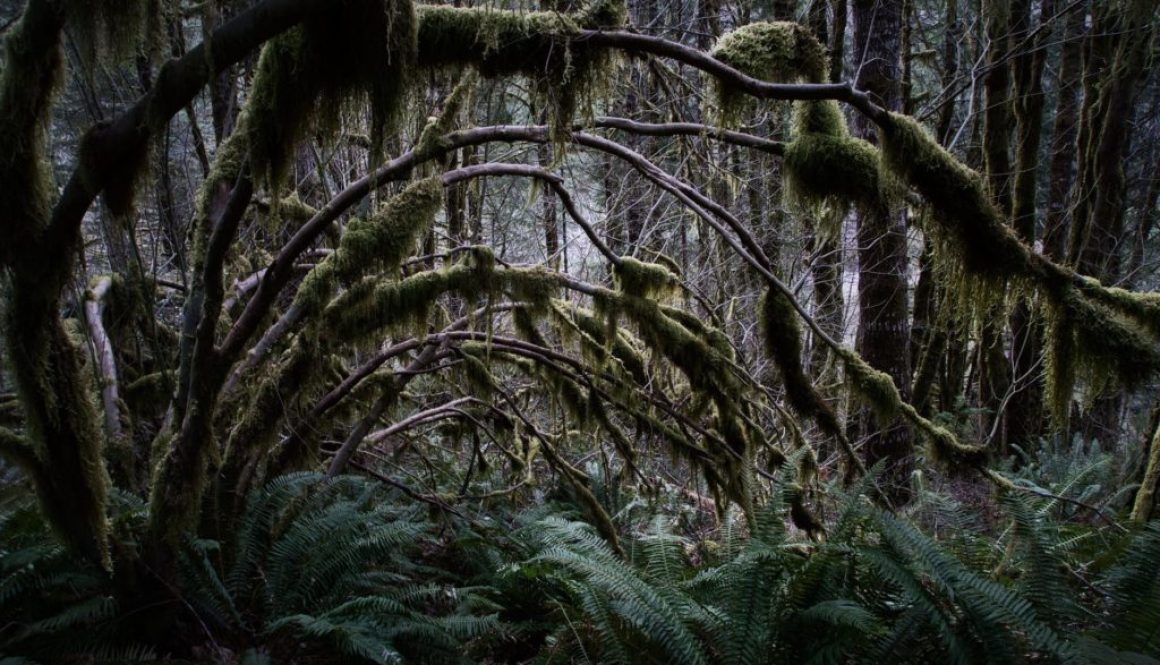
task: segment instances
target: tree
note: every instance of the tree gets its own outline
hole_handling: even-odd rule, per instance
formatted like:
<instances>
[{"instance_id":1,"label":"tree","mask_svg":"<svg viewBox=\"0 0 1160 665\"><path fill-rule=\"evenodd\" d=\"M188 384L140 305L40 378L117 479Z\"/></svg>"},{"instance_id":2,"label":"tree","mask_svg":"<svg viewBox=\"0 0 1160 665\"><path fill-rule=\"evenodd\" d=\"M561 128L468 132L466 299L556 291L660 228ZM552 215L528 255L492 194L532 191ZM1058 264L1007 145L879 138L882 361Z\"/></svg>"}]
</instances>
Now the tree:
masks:
<instances>
[{"instance_id":1,"label":"tree","mask_svg":"<svg viewBox=\"0 0 1160 665\"><path fill-rule=\"evenodd\" d=\"M819 439L839 451L852 477L884 458L892 465L880 498L904 504L915 438L929 444L929 457L1012 488L989 468L989 451L938 424L911 405L904 235L898 230L900 201L918 200L928 212L915 217L951 289L970 289L996 309L1016 283L1047 318L1047 386L1056 415L1067 412L1077 379L1097 387L1110 378L1132 387L1153 379L1160 365L1160 304L1155 295L1106 287L1036 252L1011 230L1010 215L980 178L899 109L897 65L900 16L861 2L854 6L855 49L864 60L857 84L826 83L832 70L812 29L786 22L744 24L718 40L711 51L623 28L625 7L607 2L560 14L412 4L407 0L265 0L232 14L215 2L203 3L205 42L156 66L141 62L152 84L136 102L86 131L72 160L59 162L47 136L64 71L64 45L77 43L81 77L136 55L160 58L159 33L185 31L184 23L143 3L30 0L9 31L0 94L0 131L9 147L1 162L0 263L4 276L5 362L18 395L18 417L0 431L0 450L34 485L44 516L73 553L111 575L119 601L136 609L169 606L189 539L231 533L249 492L282 473L325 468L330 479L351 469L377 473L369 449L422 425L453 419L475 437L464 481L484 460L479 436L495 443L490 453L533 481L537 464L554 472L615 552L618 532L569 448L579 436L644 483L663 462L641 453L659 442L722 503L735 502L752 517L760 482L777 478L768 468L797 467L792 516L811 535L820 527L808 504ZM817 320L751 222L767 195L728 202L728 174L701 182L677 169L688 153L653 159L643 141L608 139L611 132L718 144L779 157L793 216L768 215L770 238L788 242L791 223L839 226L850 209L860 217L862 323L857 354ZM205 89L216 143L185 224L191 243L182 259L169 268L116 261L117 274L90 274L87 217L100 194L112 222L135 228L149 203L140 187L150 156L184 111L189 134L201 133L196 100ZM713 82L712 123L596 116L602 90L622 55L643 59L658 78L652 105L672 94L674 65ZM589 154L599 154L641 178L634 192L662 192L681 207L646 226L644 200L632 200L628 248L613 242L581 187L597 178L560 174L595 168ZM840 363L852 396L877 415L866 452L855 450L828 394L804 368L803 327ZM487 204L517 218L527 210L470 192L469 186L512 179L550 193L527 241L516 228L484 227ZM663 252L664 242L690 236L689 217L696 218L698 256L720 262L716 293L703 293L695 276ZM492 80L525 80L523 105L497 101L489 125L471 126L477 82L465 69ZM794 102L788 142L753 134L741 121L769 100ZM147 523L128 535L110 529L111 495L147 497ZM491 151L501 141L534 148L522 162ZM525 265L526 249L551 255L563 250L564 264ZM232 71L253 68L234 113ZM731 271L749 274L749 292L732 295ZM854 113L863 138L853 138L840 103ZM49 164L71 170L59 193ZM96 276L81 299L73 295L75 279ZM781 385L765 386L760 369L773 365ZM556 203L569 227L554 237ZM163 634L172 615L158 611L155 630ZM871 40L870 21L890 26ZM127 256L146 254L139 235ZM439 508L447 502L406 488Z\"/></svg>"}]
</instances>

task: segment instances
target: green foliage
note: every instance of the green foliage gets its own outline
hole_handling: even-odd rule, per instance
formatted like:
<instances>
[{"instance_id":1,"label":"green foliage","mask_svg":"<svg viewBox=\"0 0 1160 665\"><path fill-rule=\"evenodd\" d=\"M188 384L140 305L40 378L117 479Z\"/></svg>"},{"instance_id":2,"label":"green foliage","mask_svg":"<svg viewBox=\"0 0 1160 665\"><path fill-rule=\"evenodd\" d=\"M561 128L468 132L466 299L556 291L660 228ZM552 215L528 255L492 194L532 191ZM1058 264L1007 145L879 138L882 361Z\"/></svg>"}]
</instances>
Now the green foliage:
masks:
<instances>
[{"instance_id":1,"label":"green foliage","mask_svg":"<svg viewBox=\"0 0 1160 665\"><path fill-rule=\"evenodd\" d=\"M425 580L415 560L430 528L413 509L401 506L376 482L348 476L324 482L319 473L283 476L253 492L224 558L218 555L219 544L212 541L192 541L183 558L189 600L205 623L232 634L248 635L274 653L284 645L305 642L313 650L337 653L353 662L459 662L463 643L495 628L493 618L465 613L473 594Z\"/></svg>"},{"instance_id":2,"label":"green foliage","mask_svg":"<svg viewBox=\"0 0 1160 665\"><path fill-rule=\"evenodd\" d=\"M1081 662L1074 647L1036 613L1039 597L1031 600L975 571L938 543L897 518L877 512L855 493L839 505L839 518L829 540L816 545L796 541L785 530L786 509L777 501L766 507L743 545L720 549L722 558L698 571L684 558L690 543L669 533L662 521L637 539L632 563L619 559L583 525L552 519L539 523L542 551L520 567L527 575L566 582L558 602L569 626L556 634L564 643L553 648L591 662L837 663L860 662L922 663L931 661L966 663L1027 662L1027 656ZM1053 584L1037 591L1042 596L1071 593ZM1029 573L1026 584L1042 580ZM1131 603L1139 611L1142 600Z\"/></svg>"}]
</instances>

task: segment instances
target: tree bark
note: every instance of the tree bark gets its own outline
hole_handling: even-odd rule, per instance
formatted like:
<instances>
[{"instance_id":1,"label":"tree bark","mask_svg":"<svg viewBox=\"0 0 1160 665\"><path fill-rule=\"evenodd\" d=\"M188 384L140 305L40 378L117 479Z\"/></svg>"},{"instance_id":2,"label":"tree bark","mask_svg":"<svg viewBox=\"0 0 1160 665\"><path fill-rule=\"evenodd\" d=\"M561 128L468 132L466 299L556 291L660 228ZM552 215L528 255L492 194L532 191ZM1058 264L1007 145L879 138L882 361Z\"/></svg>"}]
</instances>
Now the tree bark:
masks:
<instances>
[{"instance_id":1,"label":"tree bark","mask_svg":"<svg viewBox=\"0 0 1160 665\"><path fill-rule=\"evenodd\" d=\"M860 308L857 350L870 365L890 375L906 400L910 398L911 379L906 275L907 265L905 228L900 213L884 208L864 211L858 217L859 269L859 300ZM901 3L876 0L854 0L854 54L860 59L855 68L858 73L856 86L868 93L873 101L888 109L899 110L901 106ZM865 448L867 467L885 460L883 497L894 506L905 505L911 498L910 474L913 468L913 432L901 421L873 424L869 413L863 411L861 418L863 430L868 439ZM860 117L855 125L858 135L874 141L877 135L868 122Z\"/></svg>"},{"instance_id":2,"label":"tree bark","mask_svg":"<svg viewBox=\"0 0 1160 665\"><path fill-rule=\"evenodd\" d=\"M1036 240L1037 180L1043 112L1042 74L1045 62L1046 42L1037 38L1033 44L1025 44L1023 51L1015 54L1012 64L1015 85L1016 167L1013 194L1013 226L1017 234L1027 245L1032 246ZM1043 379L1038 364L1042 344L1043 326L1034 317L1030 304L1024 301L1017 304L1011 318L1012 343L1010 363L1013 368L1012 394L1004 423L1006 430L1004 441L1018 444L1026 449L1035 445L1043 433L1042 422ZM1012 43L1023 43L1031 36L1032 0L1015 0L1012 7ZM1053 13L1054 0L1046 0L1041 6L1043 21Z\"/></svg>"}]
</instances>

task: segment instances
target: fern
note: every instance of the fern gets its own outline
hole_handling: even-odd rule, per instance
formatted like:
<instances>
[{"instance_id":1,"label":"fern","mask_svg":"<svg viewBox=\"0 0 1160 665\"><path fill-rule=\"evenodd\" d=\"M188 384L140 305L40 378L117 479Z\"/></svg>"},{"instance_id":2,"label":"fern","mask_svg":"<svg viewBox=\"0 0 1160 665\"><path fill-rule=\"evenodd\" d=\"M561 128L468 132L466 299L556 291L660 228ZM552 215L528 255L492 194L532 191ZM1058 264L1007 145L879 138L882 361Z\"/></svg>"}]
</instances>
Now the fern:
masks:
<instances>
[{"instance_id":1,"label":"fern","mask_svg":"<svg viewBox=\"0 0 1160 665\"><path fill-rule=\"evenodd\" d=\"M1095 634L1109 646L1124 651L1148 655L1160 659L1160 579L1155 570L1160 557L1160 521L1153 521L1134 536L1114 567L1106 574L1106 583L1109 599L1107 610L1109 615L1106 625Z\"/></svg>"}]
</instances>

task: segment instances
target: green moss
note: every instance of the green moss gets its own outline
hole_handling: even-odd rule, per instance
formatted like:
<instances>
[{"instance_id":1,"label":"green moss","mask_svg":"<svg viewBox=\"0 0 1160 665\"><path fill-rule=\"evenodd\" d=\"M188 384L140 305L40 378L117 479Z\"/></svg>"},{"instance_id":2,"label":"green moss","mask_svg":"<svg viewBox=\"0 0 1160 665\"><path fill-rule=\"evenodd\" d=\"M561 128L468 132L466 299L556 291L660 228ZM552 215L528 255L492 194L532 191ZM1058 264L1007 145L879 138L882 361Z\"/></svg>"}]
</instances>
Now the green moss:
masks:
<instances>
[{"instance_id":1,"label":"green moss","mask_svg":"<svg viewBox=\"0 0 1160 665\"><path fill-rule=\"evenodd\" d=\"M820 81L825 77L827 58L824 48L807 27L791 22L758 22L745 25L721 37L710 51L713 57L754 78L773 82Z\"/></svg>"},{"instance_id":2,"label":"green moss","mask_svg":"<svg viewBox=\"0 0 1160 665\"><path fill-rule=\"evenodd\" d=\"M413 182L387 202L379 212L365 219L355 219L348 226L340 241L339 247L309 274L296 295L296 302L311 312L321 307L339 282L350 282L364 275L382 272L389 278L393 278L402 261L414 251L417 238L430 227L443 202L443 189L438 176Z\"/></svg>"},{"instance_id":3,"label":"green moss","mask_svg":"<svg viewBox=\"0 0 1160 665\"><path fill-rule=\"evenodd\" d=\"M900 393L889 375L872 367L864 360L852 351L844 347L839 347L837 351L845 369L847 382L861 400L870 407L879 423L888 424L900 415L903 403Z\"/></svg>"},{"instance_id":4,"label":"green moss","mask_svg":"<svg viewBox=\"0 0 1160 665\"><path fill-rule=\"evenodd\" d=\"M555 135L569 131L575 113L580 106L590 107L595 95L607 82L607 72L613 61L610 52L575 39L581 29L619 26L607 22L624 19L623 3L610 2L600 4L576 15L567 15L553 12L514 12L480 8L463 9L444 6L425 6L419 10L419 64L424 67L439 68L474 66L486 77L524 75L531 79L541 107L547 107Z\"/></svg>"},{"instance_id":5,"label":"green moss","mask_svg":"<svg viewBox=\"0 0 1160 665\"><path fill-rule=\"evenodd\" d=\"M880 126L883 165L901 179L916 188L935 210L926 218L934 223L926 229L945 240L943 254L951 254L971 276L982 278L1011 275L1031 275L1036 272L1028 249L1020 242L999 211L994 207L981 179L937 143L917 121L900 114L892 114Z\"/></svg>"},{"instance_id":6,"label":"green moss","mask_svg":"<svg viewBox=\"0 0 1160 665\"><path fill-rule=\"evenodd\" d=\"M248 403L237 411L226 443L223 463L219 472L219 485L224 492L242 492L229 498L232 502L241 501L257 465L268 457L282 426L290 415L289 405L297 398L307 392L311 384L319 382L323 351L306 336L299 336L282 357L276 369L258 382Z\"/></svg>"},{"instance_id":7,"label":"green moss","mask_svg":"<svg viewBox=\"0 0 1160 665\"><path fill-rule=\"evenodd\" d=\"M268 42L260 55L248 106L254 118L251 153L258 182L277 187L285 178L297 146L314 131L332 136L343 123L345 114L362 108L368 102L372 112L370 142L373 156L377 156L390 129L394 127L403 108L409 77L413 75L417 51L415 13L411 0L340 0L302 24Z\"/></svg>"},{"instance_id":8,"label":"green moss","mask_svg":"<svg viewBox=\"0 0 1160 665\"><path fill-rule=\"evenodd\" d=\"M1087 300L1075 292L1070 292L1063 302L1068 313L1065 319L1074 328L1076 357L1074 361L1089 383L1093 393L1097 393L1115 378L1127 389L1138 387L1160 371L1160 346L1155 337L1132 321L1104 306Z\"/></svg>"},{"instance_id":9,"label":"green moss","mask_svg":"<svg viewBox=\"0 0 1160 665\"><path fill-rule=\"evenodd\" d=\"M410 332L418 328L425 331L430 322L428 316L440 296L449 293L457 293L465 297L473 297L490 292L494 285L494 276L488 268L461 263L443 270L422 272L398 281L363 281L336 298L325 308L321 325L327 335L339 340L354 342L373 338L381 330Z\"/></svg>"},{"instance_id":10,"label":"green moss","mask_svg":"<svg viewBox=\"0 0 1160 665\"><path fill-rule=\"evenodd\" d=\"M603 367L608 358L614 359L633 381L639 385L647 383L646 363L638 350L629 341L623 331L614 331L610 334L605 322L588 310L573 306L565 309L561 305L552 309L559 324L557 328L566 339L570 331L577 333L581 344L598 367Z\"/></svg>"},{"instance_id":11,"label":"green moss","mask_svg":"<svg viewBox=\"0 0 1160 665\"><path fill-rule=\"evenodd\" d=\"M679 276L666 266L654 263L646 263L631 257L620 257L619 262L613 265L613 274L617 287L625 294L638 297L654 299L673 294L679 287Z\"/></svg>"},{"instance_id":12,"label":"green moss","mask_svg":"<svg viewBox=\"0 0 1160 665\"><path fill-rule=\"evenodd\" d=\"M819 82L824 79L827 68L827 56L824 48L806 27L791 22L758 22L743 26L721 37L710 52L713 57L749 76L764 81L793 83L798 81ZM722 82L714 80L722 123L731 124L752 104L748 95Z\"/></svg>"},{"instance_id":13,"label":"green moss","mask_svg":"<svg viewBox=\"0 0 1160 665\"><path fill-rule=\"evenodd\" d=\"M445 135L454 129L460 115L465 109L469 110L479 78L474 70L468 70L461 75L457 84L443 102L440 115L429 118L416 143L415 150L416 158L420 160L442 153L446 148Z\"/></svg>"},{"instance_id":14,"label":"green moss","mask_svg":"<svg viewBox=\"0 0 1160 665\"><path fill-rule=\"evenodd\" d=\"M660 310L666 315L673 319L699 337L730 364L736 361L736 352L731 340L725 332L718 328L709 325L701 318L694 313L679 308L662 305Z\"/></svg>"},{"instance_id":15,"label":"green moss","mask_svg":"<svg viewBox=\"0 0 1160 665\"><path fill-rule=\"evenodd\" d=\"M786 389L787 401L800 416L814 419L827 434L840 439L845 436L835 412L816 389L805 371L801 361L803 350L801 331L796 312L785 295L777 291L767 290L759 304L761 315L759 321L766 352L778 366Z\"/></svg>"},{"instance_id":16,"label":"green moss","mask_svg":"<svg viewBox=\"0 0 1160 665\"><path fill-rule=\"evenodd\" d=\"M539 267L523 269L507 269L497 274L502 289L514 301L529 305L534 313L545 313L551 306L553 297L560 291L560 283L556 274L549 270Z\"/></svg>"},{"instance_id":17,"label":"green moss","mask_svg":"<svg viewBox=\"0 0 1160 665\"><path fill-rule=\"evenodd\" d=\"M1135 323L1155 337L1160 338L1160 292L1133 292L1113 287L1104 287L1095 280L1085 280L1079 288L1082 293L1098 303L1132 319Z\"/></svg>"},{"instance_id":18,"label":"green moss","mask_svg":"<svg viewBox=\"0 0 1160 665\"><path fill-rule=\"evenodd\" d=\"M220 144L216 153L209 173L199 187L194 201L193 240L193 274L199 273L213 228L213 211L214 199L234 186L246 163L250 148L250 114L243 110L237 120L235 131Z\"/></svg>"},{"instance_id":19,"label":"green moss","mask_svg":"<svg viewBox=\"0 0 1160 665\"><path fill-rule=\"evenodd\" d=\"M469 386L474 394L482 399L496 391L497 382L487 365L492 352L490 345L473 342L468 342L460 345L459 349L462 362L461 373L465 386Z\"/></svg>"},{"instance_id":20,"label":"green moss","mask_svg":"<svg viewBox=\"0 0 1160 665\"><path fill-rule=\"evenodd\" d=\"M916 188L934 209L926 229L940 243L940 260L950 266L948 272L961 278L959 291L974 293L985 305L1000 300L1012 285L1042 294L1051 336L1047 349L1049 403L1058 423L1066 418L1076 378L1084 377L1095 394L1114 377L1127 386L1137 385L1160 371L1160 296L1109 289L1090 280L1077 280L1073 274L1039 257L1020 242L992 202L980 177L939 146L915 120L893 113L880 125L885 167Z\"/></svg>"},{"instance_id":21,"label":"green moss","mask_svg":"<svg viewBox=\"0 0 1160 665\"><path fill-rule=\"evenodd\" d=\"M166 22L171 15L166 4L160 0L76 0L65 3L70 37L75 43L83 67L89 72L95 72L101 64L124 62L144 51L148 53L156 53L164 43Z\"/></svg>"},{"instance_id":22,"label":"green moss","mask_svg":"<svg viewBox=\"0 0 1160 665\"><path fill-rule=\"evenodd\" d=\"M795 207L823 222L822 232L834 236L851 203L864 211L879 210L885 203L879 172L879 153L866 141L850 137L846 134L832 135L811 132L799 135L786 146L783 164L787 200Z\"/></svg>"},{"instance_id":23,"label":"green moss","mask_svg":"<svg viewBox=\"0 0 1160 665\"><path fill-rule=\"evenodd\" d=\"M800 136L808 134L819 134L839 138L849 136L846 120L837 102L830 100L795 102L794 107L792 127L794 136Z\"/></svg>"}]
</instances>

